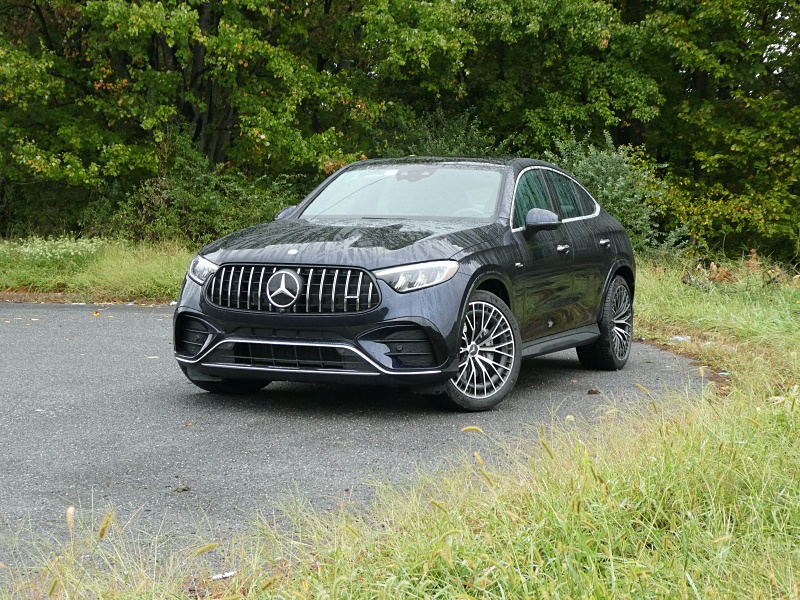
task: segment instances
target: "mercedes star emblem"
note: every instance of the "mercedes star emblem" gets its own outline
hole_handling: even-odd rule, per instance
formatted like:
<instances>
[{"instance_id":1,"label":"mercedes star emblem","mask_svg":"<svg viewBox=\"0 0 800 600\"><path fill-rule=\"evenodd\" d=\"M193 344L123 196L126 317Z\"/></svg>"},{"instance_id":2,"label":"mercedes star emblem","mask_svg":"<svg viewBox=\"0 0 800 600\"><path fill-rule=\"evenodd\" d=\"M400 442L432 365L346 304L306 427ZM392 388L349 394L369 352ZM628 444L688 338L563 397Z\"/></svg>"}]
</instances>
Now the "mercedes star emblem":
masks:
<instances>
[{"instance_id":1,"label":"mercedes star emblem","mask_svg":"<svg viewBox=\"0 0 800 600\"><path fill-rule=\"evenodd\" d=\"M267 300L275 307L279 309L286 309L295 304L299 297L302 287L302 282L300 276L294 271L287 269L281 269L272 274L267 283L266 294Z\"/></svg>"}]
</instances>

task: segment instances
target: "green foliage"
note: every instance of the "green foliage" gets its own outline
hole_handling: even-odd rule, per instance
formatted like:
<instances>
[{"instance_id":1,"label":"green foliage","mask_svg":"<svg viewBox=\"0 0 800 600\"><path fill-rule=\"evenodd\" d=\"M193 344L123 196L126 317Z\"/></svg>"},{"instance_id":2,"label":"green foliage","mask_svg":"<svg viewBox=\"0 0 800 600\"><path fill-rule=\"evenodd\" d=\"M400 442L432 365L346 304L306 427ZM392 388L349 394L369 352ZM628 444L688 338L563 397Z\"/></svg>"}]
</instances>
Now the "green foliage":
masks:
<instances>
[{"instance_id":1,"label":"green foliage","mask_svg":"<svg viewBox=\"0 0 800 600\"><path fill-rule=\"evenodd\" d=\"M31 0L0 0L0 235L47 234L80 230L79 216L89 204L108 197L112 209L121 198L146 184L147 196L175 198L191 191L164 180L160 145L174 126L188 133L196 150L211 162L204 169L217 179L222 172L242 172L259 189L278 175L303 176L308 184L346 163L366 157L412 152L430 154L517 153L538 156L572 133L602 148L604 131L611 131L615 145L642 147L659 163L667 164L673 192L652 203L662 227L686 226L699 246L761 247L787 259L796 254L800 217L800 39L800 5L782 0L637 1L612 3L604 0L278 0L199 3L186 0L65 0L43 4ZM217 188L237 185L215 180Z\"/></svg>"},{"instance_id":2,"label":"green foliage","mask_svg":"<svg viewBox=\"0 0 800 600\"><path fill-rule=\"evenodd\" d=\"M511 137L524 153L535 155L550 147L553 138L562 138L574 130L581 136L589 135L597 142L602 141L602 132L612 127L626 128L633 122L647 122L657 114L661 98L657 83L638 63L641 32L638 27L625 24L611 3L591 0L520 0L512 1L476 0L470 3L474 11L472 24L478 44L465 63L464 78L469 100L480 108L477 116L502 138Z\"/></svg>"},{"instance_id":3,"label":"green foliage","mask_svg":"<svg viewBox=\"0 0 800 600\"><path fill-rule=\"evenodd\" d=\"M85 216L84 230L96 234L112 235L139 241L162 241L171 240L191 244L203 244L240 228L271 220L278 210L299 200L286 182L269 181L266 177L251 179L235 168L219 170L210 165L207 158L200 154L187 136L175 129L166 131L159 146L160 163L159 175L144 181L134 190L126 193L116 206L110 196L90 205Z\"/></svg>"},{"instance_id":4,"label":"green foliage","mask_svg":"<svg viewBox=\"0 0 800 600\"><path fill-rule=\"evenodd\" d=\"M658 2L642 23L649 33L643 53L651 58L648 70L663 83L665 107L644 133L649 148L670 164L674 183L684 189L686 199L677 198L665 208L678 220L687 224L698 241L711 246L723 245L736 251L757 245L786 259L795 255L800 217L800 151L797 141L800 131L800 50L800 5L779 0L712 0L708 2Z\"/></svg>"},{"instance_id":5,"label":"green foliage","mask_svg":"<svg viewBox=\"0 0 800 600\"><path fill-rule=\"evenodd\" d=\"M20 242L0 241L0 290L30 290L50 292L59 292L67 288L72 277L93 262L98 254L109 244L102 239L78 239L67 237L61 237L46 239L33 236Z\"/></svg>"},{"instance_id":6,"label":"green foliage","mask_svg":"<svg viewBox=\"0 0 800 600\"><path fill-rule=\"evenodd\" d=\"M545 158L575 175L597 199L603 207L618 219L627 229L633 245L638 252L676 246L686 230L678 226L665 230L659 230L658 224L661 208L671 196L672 192L664 181L657 174L656 167L641 148L635 148L629 145L615 147L610 135L606 133L604 146L597 147L586 139L579 141L574 134L555 142L556 152L545 152Z\"/></svg>"},{"instance_id":7,"label":"green foliage","mask_svg":"<svg viewBox=\"0 0 800 600\"><path fill-rule=\"evenodd\" d=\"M399 125L394 133L394 138L386 141L387 147L381 154L388 157L411 155L422 156L481 156L492 155L502 151L497 148L494 137L491 133L483 129L479 120L474 115L474 109L456 114L448 114L440 105L431 113L425 113L421 117L405 121Z\"/></svg>"}]
</instances>

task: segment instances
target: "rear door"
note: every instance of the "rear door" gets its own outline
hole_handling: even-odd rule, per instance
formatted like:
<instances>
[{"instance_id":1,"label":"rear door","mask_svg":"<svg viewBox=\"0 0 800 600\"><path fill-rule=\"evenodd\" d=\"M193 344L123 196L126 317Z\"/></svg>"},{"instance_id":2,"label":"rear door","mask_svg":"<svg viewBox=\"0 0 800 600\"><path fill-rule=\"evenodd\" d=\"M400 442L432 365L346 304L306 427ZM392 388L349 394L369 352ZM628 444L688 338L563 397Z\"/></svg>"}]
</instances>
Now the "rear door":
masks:
<instances>
[{"instance_id":1,"label":"rear door","mask_svg":"<svg viewBox=\"0 0 800 600\"><path fill-rule=\"evenodd\" d=\"M600 217L600 207L587 191L576 181L557 171L549 170L545 173L557 202L562 220L562 228L569 238L570 248L573 258L573 274L572 303L574 307L572 318L574 328L596 322L601 301L606 274L614 255L611 239L604 230Z\"/></svg>"}]
</instances>

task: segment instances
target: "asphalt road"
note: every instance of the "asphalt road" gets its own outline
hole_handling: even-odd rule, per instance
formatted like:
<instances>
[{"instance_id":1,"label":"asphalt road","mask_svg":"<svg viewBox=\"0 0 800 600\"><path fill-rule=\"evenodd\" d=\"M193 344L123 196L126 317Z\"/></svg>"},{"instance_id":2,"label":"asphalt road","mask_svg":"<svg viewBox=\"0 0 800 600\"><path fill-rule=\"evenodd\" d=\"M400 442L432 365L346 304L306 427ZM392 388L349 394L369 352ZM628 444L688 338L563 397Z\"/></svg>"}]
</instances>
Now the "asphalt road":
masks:
<instances>
[{"instance_id":1,"label":"asphalt road","mask_svg":"<svg viewBox=\"0 0 800 600\"><path fill-rule=\"evenodd\" d=\"M649 402L635 384L646 386L654 395L670 390L700 389L699 371L685 359L641 343L635 344L631 360L623 371L612 373L581 370L574 351L524 361L516 390L494 411L477 414L445 412L412 393L381 388L275 383L258 394L245 397L227 397L201 392L184 379L171 354L171 307L151 307L27 304L0 303L0 535L25 530L44 533L63 525L66 508L72 505L101 512L110 506L141 530L232 531L245 528L256 512L268 513L297 492L320 509L334 506L343 498L368 499L370 480L402 480L421 468L438 468L468 451L485 447L483 436L461 433L462 426L478 425L492 438L517 435L572 414L592 417L602 405ZM594 386L601 394L587 394Z\"/></svg>"}]
</instances>

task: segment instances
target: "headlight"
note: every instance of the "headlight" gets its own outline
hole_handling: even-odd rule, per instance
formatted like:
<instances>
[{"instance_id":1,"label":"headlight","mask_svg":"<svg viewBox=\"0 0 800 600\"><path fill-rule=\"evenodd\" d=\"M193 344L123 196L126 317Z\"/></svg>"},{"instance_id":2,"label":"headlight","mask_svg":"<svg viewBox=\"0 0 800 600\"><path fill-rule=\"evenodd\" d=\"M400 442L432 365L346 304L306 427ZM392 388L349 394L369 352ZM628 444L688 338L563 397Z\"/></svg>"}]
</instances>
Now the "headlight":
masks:
<instances>
[{"instance_id":1,"label":"headlight","mask_svg":"<svg viewBox=\"0 0 800 600\"><path fill-rule=\"evenodd\" d=\"M454 276L458 269L458 261L444 260L403 266L380 270L375 272L376 277L386 282L398 292L407 292L432 286L448 280Z\"/></svg>"},{"instance_id":2,"label":"headlight","mask_svg":"<svg viewBox=\"0 0 800 600\"><path fill-rule=\"evenodd\" d=\"M202 284L218 269L219 266L199 255L194 257L189 266L188 273L189 277L197 283Z\"/></svg>"}]
</instances>

